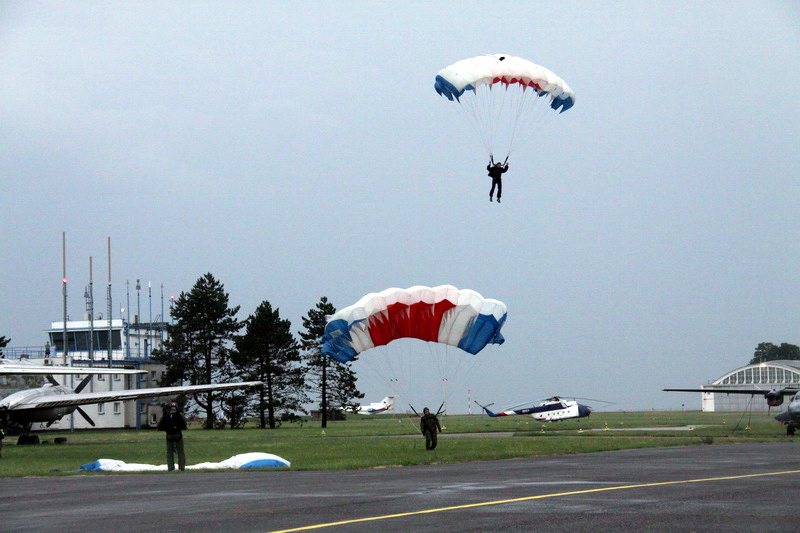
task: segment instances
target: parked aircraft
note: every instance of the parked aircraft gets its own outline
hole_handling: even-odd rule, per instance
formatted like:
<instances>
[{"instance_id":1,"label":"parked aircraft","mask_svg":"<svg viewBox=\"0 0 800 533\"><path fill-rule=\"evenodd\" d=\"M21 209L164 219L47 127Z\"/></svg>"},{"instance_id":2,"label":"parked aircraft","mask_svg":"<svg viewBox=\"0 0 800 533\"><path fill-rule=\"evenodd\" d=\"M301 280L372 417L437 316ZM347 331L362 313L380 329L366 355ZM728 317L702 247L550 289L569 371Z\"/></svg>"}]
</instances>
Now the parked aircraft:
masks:
<instances>
[{"instance_id":1,"label":"parked aircraft","mask_svg":"<svg viewBox=\"0 0 800 533\"><path fill-rule=\"evenodd\" d=\"M4 428L16 426L20 426L26 435L32 424L38 422L52 424L64 416L76 411L87 420L90 425L95 426L94 422L80 406L90 404L130 400L249 387L263 385L258 381L220 384L195 385L80 393L96 374L129 374L146 373L139 370L102 367L78 367L37 365L29 363L10 363L4 360L0 366L0 375L33 374L45 375L49 382L42 387L17 391L0 400L0 427ZM66 375L86 375L79 385L73 389L59 383L51 376L55 374Z\"/></svg>"},{"instance_id":2,"label":"parked aircraft","mask_svg":"<svg viewBox=\"0 0 800 533\"><path fill-rule=\"evenodd\" d=\"M752 396L759 395L764 397L769 407L779 406L783 404L785 396L793 396L789 403L787 410L773 417L778 421L786 425L786 431L788 436L794 435L797 428L800 427L800 388L796 387L783 387L785 388L767 390L755 388L746 389L744 388L731 388L723 389L719 388L707 389L663 389L664 391L683 392L718 393L733 394L748 394Z\"/></svg>"},{"instance_id":3,"label":"parked aircraft","mask_svg":"<svg viewBox=\"0 0 800 533\"><path fill-rule=\"evenodd\" d=\"M393 409L393 406L396 396L386 396L381 402L371 403L367 405L360 405L354 413L361 414L376 414L385 412Z\"/></svg>"},{"instance_id":4,"label":"parked aircraft","mask_svg":"<svg viewBox=\"0 0 800 533\"><path fill-rule=\"evenodd\" d=\"M530 401L496 413L487 408L494 404L482 405L475 401L486 413L489 417L523 415L530 415L536 420L544 422L552 422L575 418L589 417L593 409L587 405L581 404L575 400L565 400L557 396L555 396L542 401L537 405L521 408L522 405L530 404Z\"/></svg>"}]
</instances>

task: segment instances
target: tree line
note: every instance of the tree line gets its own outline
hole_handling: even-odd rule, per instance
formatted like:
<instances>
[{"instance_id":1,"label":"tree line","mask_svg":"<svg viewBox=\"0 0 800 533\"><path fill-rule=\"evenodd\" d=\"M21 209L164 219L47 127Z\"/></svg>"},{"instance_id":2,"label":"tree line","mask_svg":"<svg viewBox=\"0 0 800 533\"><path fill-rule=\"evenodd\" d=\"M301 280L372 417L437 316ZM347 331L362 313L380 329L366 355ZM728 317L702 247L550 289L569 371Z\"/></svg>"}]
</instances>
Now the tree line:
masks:
<instances>
[{"instance_id":1,"label":"tree line","mask_svg":"<svg viewBox=\"0 0 800 533\"><path fill-rule=\"evenodd\" d=\"M768 361L781 360L800 360L800 347L787 343L781 343L779 346L769 342L762 342L756 347L753 357L748 364L756 364Z\"/></svg>"},{"instance_id":2,"label":"tree line","mask_svg":"<svg viewBox=\"0 0 800 533\"><path fill-rule=\"evenodd\" d=\"M293 420L298 412L307 414L304 405L317 401L325 428L332 409L357 407L356 401L364 396L356 387L356 377L350 363L342 363L320 354L327 316L336 313L336 308L324 297L302 318L303 330L293 334L290 320L281 318L280 311L265 300L244 320L236 319L241 306L232 307L223 284L209 272L198 279L190 291L181 293L175 300L172 310L172 324L167 326L168 336L160 349L153 352L153 359L167 366L159 385L219 383L241 381L262 381L264 387L234 391L194 394L194 402L205 415L205 428L210 429L227 425L233 428L241 427L248 418L256 417L261 428L275 428L284 420Z\"/></svg>"}]
</instances>

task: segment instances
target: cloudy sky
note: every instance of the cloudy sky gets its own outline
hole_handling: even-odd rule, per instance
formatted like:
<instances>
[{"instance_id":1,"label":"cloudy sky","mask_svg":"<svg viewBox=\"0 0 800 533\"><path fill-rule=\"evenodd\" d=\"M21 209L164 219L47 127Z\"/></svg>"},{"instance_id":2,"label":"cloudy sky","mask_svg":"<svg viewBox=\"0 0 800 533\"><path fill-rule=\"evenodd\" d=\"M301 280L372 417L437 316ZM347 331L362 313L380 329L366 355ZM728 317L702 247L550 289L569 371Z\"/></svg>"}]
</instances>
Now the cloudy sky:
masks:
<instances>
[{"instance_id":1,"label":"cloudy sky","mask_svg":"<svg viewBox=\"0 0 800 533\"><path fill-rule=\"evenodd\" d=\"M324 295L339 309L387 287L452 284L507 303L506 344L482 351L464 382L464 390L451 390L452 413L465 410L468 395L502 404L560 394L603 398L624 409L699 407L699 398L659 391L669 386L697 386L747 362L759 342L800 344L800 212L800 97L800 3L771 1L643 2L635 0L549 5L533 2L7 2L0 3L0 188L4 258L0 271L0 332L15 346L43 345L49 322L62 320L62 232L66 232L70 317L82 317L92 255L97 306L105 311L106 241L111 236L114 314L126 303L126 282L153 282L153 315L160 314L160 285L167 297L186 291L207 271L222 281L244 318L266 299L299 331L302 317ZM527 145L512 156L501 205L487 201L486 153L476 135L432 88L438 70L463 58L498 52L521 56L555 71L577 94L575 107L533 132ZM360 387L376 402L387 389L365 376Z\"/></svg>"}]
</instances>

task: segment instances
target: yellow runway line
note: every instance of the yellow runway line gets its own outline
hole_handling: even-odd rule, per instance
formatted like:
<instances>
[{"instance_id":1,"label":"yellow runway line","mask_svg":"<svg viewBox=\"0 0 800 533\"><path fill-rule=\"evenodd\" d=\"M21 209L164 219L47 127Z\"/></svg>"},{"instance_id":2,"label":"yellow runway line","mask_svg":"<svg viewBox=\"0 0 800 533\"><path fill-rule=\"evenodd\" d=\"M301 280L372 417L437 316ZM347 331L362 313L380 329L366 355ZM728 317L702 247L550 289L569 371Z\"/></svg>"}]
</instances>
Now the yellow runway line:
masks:
<instances>
[{"instance_id":1,"label":"yellow runway line","mask_svg":"<svg viewBox=\"0 0 800 533\"><path fill-rule=\"evenodd\" d=\"M618 490L659 486L694 483L739 479L757 477L783 475L800 473L800 470L751 474L700 479L684 480L650 483L612 487L607 487L577 491L565 492L540 495L454 506L402 513L346 520L335 522L312 525L289 529L275 531L272 533L285 533L318 529L342 525L427 514L495 505L499 505L541 499Z\"/></svg>"}]
</instances>

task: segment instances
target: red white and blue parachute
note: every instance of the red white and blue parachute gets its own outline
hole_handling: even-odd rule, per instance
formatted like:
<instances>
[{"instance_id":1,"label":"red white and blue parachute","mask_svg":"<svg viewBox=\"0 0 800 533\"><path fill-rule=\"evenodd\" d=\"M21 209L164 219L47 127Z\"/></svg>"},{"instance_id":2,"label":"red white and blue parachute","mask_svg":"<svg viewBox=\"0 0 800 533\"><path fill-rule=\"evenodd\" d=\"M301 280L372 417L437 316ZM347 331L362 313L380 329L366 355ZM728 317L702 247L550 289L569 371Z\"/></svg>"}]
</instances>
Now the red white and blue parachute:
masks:
<instances>
[{"instance_id":1,"label":"red white and blue parachute","mask_svg":"<svg viewBox=\"0 0 800 533\"><path fill-rule=\"evenodd\" d=\"M520 140L537 134L547 115L553 115L553 110L559 114L570 109L575 103L574 92L565 81L548 69L522 58L504 54L492 54L461 60L439 71L435 79L435 90L454 104L477 131L489 153L498 160L508 156Z\"/></svg>"},{"instance_id":2,"label":"red white and blue parachute","mask_svg":"<svg viewBox=\"0 0 800 533\"><path fill-rule=\"evenodd\" d=\"M341 362L348 362L363 351L388 344L400 338L415 338L424 341L455 346L471 354L476 354L488 344L502 344L504 339L500 331L507 317L507 305L497 300L484 298L477 292L470 290L460 290L450 284L434 287L416 286L406 289L392 288L366 295L355 304L345 308L329 317L323 338L322 355L332 357Z\"/></svg>"}]
</instances>

